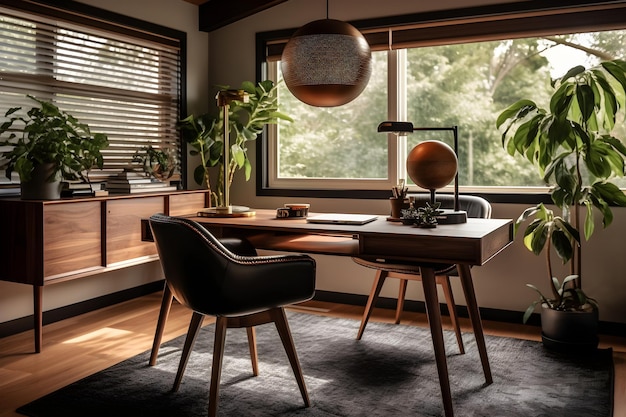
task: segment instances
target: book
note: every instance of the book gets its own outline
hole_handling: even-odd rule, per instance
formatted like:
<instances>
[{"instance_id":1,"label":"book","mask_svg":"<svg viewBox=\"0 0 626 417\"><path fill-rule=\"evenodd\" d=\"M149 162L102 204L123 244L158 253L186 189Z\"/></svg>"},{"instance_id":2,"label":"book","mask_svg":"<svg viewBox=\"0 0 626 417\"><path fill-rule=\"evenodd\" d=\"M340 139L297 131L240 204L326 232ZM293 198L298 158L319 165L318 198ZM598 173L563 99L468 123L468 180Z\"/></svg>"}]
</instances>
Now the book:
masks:
<instances>
[{"instance_id":1,"label":"book","mask_svg":"<svg viewBox=\"0 0 626 417\"><path fill-rule=\"evenodd\" d=\"M146 174L144 171L132 170L126 170L125 168L125 170L119 173L114 177L111 178L128 179L137 179L139 178L150 179Z\"/></svg>"},{"instance_id":2,"label":"book","mask_svg":"<svg viewBox=\"0 0 626 417\"><path fill-rule=\"evenodd\" d=\"M105 184L104 182L93 182L89 183L81 181L73 181L67 180L62 182L62 189L67 190L99 190L104 188Z\"/></svg>"},{"instance_id":3,"label":"book","mask_svg":"<svg viewBox=\"0 0 626 417\"><path fill-rule=\"evenodd\" d=\"M148 182L131 183L117 182L107 182L106 187L107 190L116 189L124 190L133 189L147 189L158 188L166 186L169 186L169 184L162 182L150 181Z\"/></svg>"},{"instance_id":4,"label":"book","mask_svg":"<svg viewBox=\"0 0 626 417\"><path fill-rule=\"evenodd\" d=\"M130 178L126 179L122 178L117 178L115 177L107 180L107 184L138 184L149 183L156 182L149 178Z\"/></svg>"},{"instance_id":5,"label":"book","mask_svg":"<svg viewBox=\"0 0 626 417\"><path fill-rule=\"evenodd\" d=\"M124 194L145 193L152 193L163 192L176 191L178 187L174 186L163 185L159 187L149 187L124 189L120 188L106 189L111 194Z\"/></svg>"}]
</instances>

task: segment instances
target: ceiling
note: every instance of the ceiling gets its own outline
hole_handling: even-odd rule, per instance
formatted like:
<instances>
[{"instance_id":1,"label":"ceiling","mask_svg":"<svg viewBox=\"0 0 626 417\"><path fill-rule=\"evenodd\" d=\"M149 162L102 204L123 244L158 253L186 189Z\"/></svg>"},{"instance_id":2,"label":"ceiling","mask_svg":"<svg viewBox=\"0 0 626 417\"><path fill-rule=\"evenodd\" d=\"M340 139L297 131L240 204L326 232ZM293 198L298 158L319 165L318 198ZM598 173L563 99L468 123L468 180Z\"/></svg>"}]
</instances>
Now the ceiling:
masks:
<instances>
[{"instance_id":1,"label":"ceiling","mask_svg":"<svg viewBox=\"0 0 626 417\"><path fill-rule=\"evenodd\" d=\"M182 0L199 6L199 19L200 23L199 28L202 31L209 32L259 12L267 9L284 2L288 0L240 0L236 1L214 0Z\"/></svg>"}]
</instances>

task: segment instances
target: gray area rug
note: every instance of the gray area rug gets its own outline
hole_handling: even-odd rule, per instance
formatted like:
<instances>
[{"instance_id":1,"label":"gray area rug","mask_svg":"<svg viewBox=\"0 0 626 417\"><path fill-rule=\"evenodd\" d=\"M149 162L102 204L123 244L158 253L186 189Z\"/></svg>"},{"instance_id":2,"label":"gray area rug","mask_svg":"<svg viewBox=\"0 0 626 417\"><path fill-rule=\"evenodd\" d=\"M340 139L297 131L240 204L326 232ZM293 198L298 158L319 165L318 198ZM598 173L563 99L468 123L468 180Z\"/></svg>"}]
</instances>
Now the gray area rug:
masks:
<instances>
[{"instance_id":1,"label":"gray area rug","mask_svg":"<svg viewBox=\"0 0 626 417\"><path fill-rule=\"evenodd\" d=\"M330 318L311 314L287 312L313 407L305 408L276 330L272 324L257 327L260 375L253 378L244 329L228 329L220 394L218 416L324 416L442 416L443 410L430 333L428 329L404 325L369 323L362 340L355 340L359 322L355 320ZM608 417L612 416L613 366L611 350L599 350L595 355L573 358L549 352L536 342L489 336L486 340L494 382L486 387L473 334L464 334L467 354L459 355L453 332L445 332L446 345L455 415L461 417L493 416L502 417ZM184 338L180 337L162 346L157 365L153 367L147 365L149 352L145 352L21 407L18 412L33 417L135 417L144 416L193 417L206 415L214 325L202 328L180 389L176 394L171 390Z\"/></svg>"}]
</instances>

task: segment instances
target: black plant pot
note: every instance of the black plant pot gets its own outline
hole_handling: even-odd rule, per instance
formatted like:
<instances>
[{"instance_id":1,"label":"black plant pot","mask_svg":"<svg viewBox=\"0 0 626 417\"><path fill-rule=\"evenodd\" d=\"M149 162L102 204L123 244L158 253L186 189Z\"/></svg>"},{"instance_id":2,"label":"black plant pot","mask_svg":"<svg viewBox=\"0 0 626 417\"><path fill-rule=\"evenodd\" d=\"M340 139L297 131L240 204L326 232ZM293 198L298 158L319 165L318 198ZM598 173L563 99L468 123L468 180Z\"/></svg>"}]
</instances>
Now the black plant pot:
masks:
<instances>
[{"instance_id":1,"label":"black plant pot","mask_svg":"<svg viewBox=\"0 0 626 417\"><path fill-rule=\"evenodd\" d=\"M541 310L542 340L545 347L549 349L561 352L574 353L584 353L591 352L597 349L598 343L597 328L598 330L598 310L594 309L590 311L561 311L550 309L544 305Z\"/></svg>"},{"instance_id":2,"label":"black plant pot","mask_svg":"<svg viewBox=\"0 0 626 417\"><path fill-rule=\"evenodd\" d=\"M53 163L36 164L33 170L29 181L21 181L21 199L36 200L51 200L60 199L61 190L62 186L60 178L58 178L52 181L49 181L50 176L53 174L55 166Z\"/></svg>"}]
</instances>

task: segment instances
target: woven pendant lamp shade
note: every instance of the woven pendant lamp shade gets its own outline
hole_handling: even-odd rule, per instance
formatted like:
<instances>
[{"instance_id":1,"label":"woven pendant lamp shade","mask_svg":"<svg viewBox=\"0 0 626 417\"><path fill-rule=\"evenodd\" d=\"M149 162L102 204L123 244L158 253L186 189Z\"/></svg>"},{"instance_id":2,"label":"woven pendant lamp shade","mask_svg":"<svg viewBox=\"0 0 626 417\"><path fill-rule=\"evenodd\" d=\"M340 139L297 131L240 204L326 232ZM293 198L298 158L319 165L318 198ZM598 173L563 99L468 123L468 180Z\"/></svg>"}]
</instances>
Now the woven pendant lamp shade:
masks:
<instances>
[{"instance_id":1,"label":"woven pendant lamp shade","mask_svg":"<svg viewBox=\"0 0 626 417\"><path fill-rule=\"evenodd\" d=\"M342 21L331 19L323 19L308 23L296 31L284 48L281 61L281 68L285 84L294 96L304 103L319 107L333 107L345 104L357 98L367 85L371 74L371 53L369 45L361 33L351 25Z\"/></svg>"}]
</instances>

